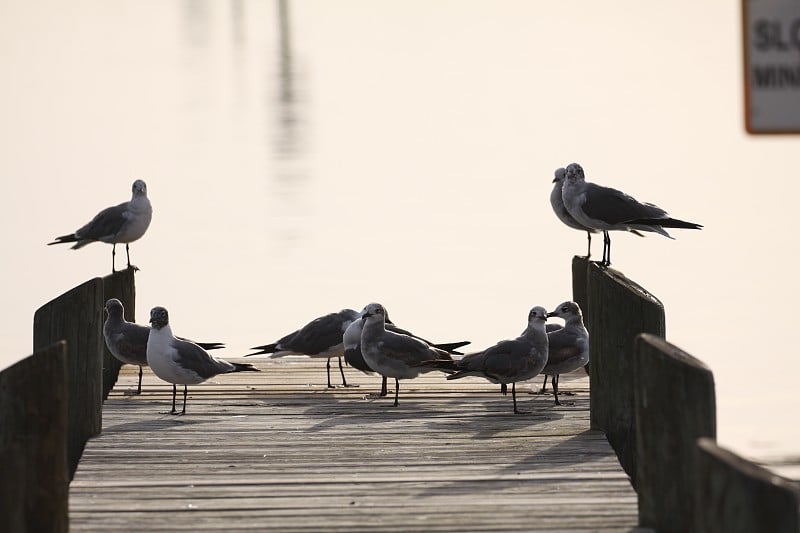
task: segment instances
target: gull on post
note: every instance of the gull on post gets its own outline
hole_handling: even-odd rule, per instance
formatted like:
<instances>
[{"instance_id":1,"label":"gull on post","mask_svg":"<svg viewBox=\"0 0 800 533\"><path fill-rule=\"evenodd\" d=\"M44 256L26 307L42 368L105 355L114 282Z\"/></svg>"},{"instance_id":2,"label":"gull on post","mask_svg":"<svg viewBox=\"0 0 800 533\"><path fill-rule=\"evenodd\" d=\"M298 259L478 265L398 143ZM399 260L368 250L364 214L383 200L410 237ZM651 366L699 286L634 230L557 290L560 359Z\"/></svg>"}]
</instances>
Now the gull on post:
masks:
<instances>
[{"instance_id":1,"label":"gull on post","mask_svg":"<svg viewBox=\"0 0 800 533\"><path fill-rule=\"evenodd\" d=\"M330 377L330 359L334 357L338 359L343 386L348 387L343 369L341 358L344 354L343 335L348 326L359 316L358 312L352 309L344 309L337 312L318 317L301 328L283 337L274 343L258 346L250 349L259 351L245 355L245 357L268 354L272 357L282 357L290 355L303 355L313 358L327 358L327 388L333 388Z\"/></svg>"},{"instance_id":2,"label":"gull on post","mask_svg":"<svg viewBox=\"0 0 800 533\"><path fill-rule=\"evenodd\" d=\"M148 366L147 357L147 344L151 328L127 321L124 317L124 308L122 302L115 298L107 300L105 307L107 317L104 323L103 332L106 345L113 356L124 364L138 365L139 369L138 384L136 394L140 394L144 366ZM224 348L224 343L198 343L197 345L206 350L210 350ZM177 337L181 340L193 341Z\"/></svg>"},{"instance_id":3,"label":"gull on post","mask_svg":"<svg viewBox=\"0 0 800 533\"><path fill-rule=\"evenodd\" d=\"M187 384L199 384L219 374L247 371L260 371L251 364L233 363L213 357L197 344L176 338L173 334L169 322L168 311L163 307L154 307L150 313L151 330L147 342L147 363L158 378L173 384L172 409L171 414L186 414ZM184 384L183 408L180 413L175 408L177 390L176 384Z\"/></svg>"},{"instance_id":4,"label":"gull on post","mask_svg":"<svg viewBox=\"0 0 800 533\"><path fill-rule=\"evenodd\" d=\"M369 368L386 377L395 379L395 391L394 406L398 405L400 379L413 379L421 373L430 372L439 368L425 363L444 360L452 362L452 358L448 352L433 347L418 338L386 330L386 311L384 307L377 303L368 304L363 312L364 323L361 340L361 347L364 360Z\"/></svg>"},{"instance_id":5,"label":"gull on post","mask_svg":"<svg viewBox=\"0 0 800 533\"><path fill-rule=\"evenodd\" d=\"M608 231L640 231L653 232L672 238L664 228L701 229L702 225L669 217L667 212L653 204L640 202L621 191L585 181L584 169L577 162L567 166L562 191L563 202L568 212L577 222L586 227L603 232L604 238L604 246L602 264L606 266L610 265L611 242Z\"/></svg>"},{"instance_id":6,"label":"gull on post","mask_svg":"<svg viewBox=\"0 0 800 533\"><path fill-rule=\"evenodd\" d=\"M58 237L47 245L66 243L76 243L70 248L77 249L93 242L103 242L112 244L112 272L115 272L115 248L118 243L125 243L128 268L139 269L130 264L129 243L136 241L143 236L150 224L152 216L152 207L147 194L147 186L143 180L135 180L132 186L132 200L102 210L89 222L74 232Z\"/></svg>"}]
</instances>

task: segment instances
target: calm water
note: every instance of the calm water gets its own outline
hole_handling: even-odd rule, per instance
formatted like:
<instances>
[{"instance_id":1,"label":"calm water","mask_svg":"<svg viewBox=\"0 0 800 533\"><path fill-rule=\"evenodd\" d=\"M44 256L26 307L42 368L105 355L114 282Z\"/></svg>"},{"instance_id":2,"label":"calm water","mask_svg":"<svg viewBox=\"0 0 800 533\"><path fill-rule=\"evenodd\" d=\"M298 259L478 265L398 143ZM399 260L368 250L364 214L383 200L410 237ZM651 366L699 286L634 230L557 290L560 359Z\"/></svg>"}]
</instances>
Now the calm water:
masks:
<instances>
[{"instance_id":1,"label":"calm water","mask_svg":"<svg viewBox=\"0 0 800 533\"><path fill-rule=\"evenodd\" d=\"M155 304L169 308L176 333L229 344L229 357L276 338L324 312L381 301L400 325L441 341L472 339L475 349L518 334L532 305L554 306L570 296L570 258L584 251L585 236L561 226L548 208L553 168L580 161L590 180L612 185L707 227L702 232L674 231L676 238L616 236L614 265L662 299L668 311L668 339L708 363L717 381L720 442L754 457L800 456L796 380L800 367L794 343L798 242L793 233L799 146L797 137L749 137L743 132L739 4L720 1L649 6L633 0L614 4L463 1L121 2L5 2L0 3L0 66L5 77L0 105L0 174L4 184L2 288L0 367L31 353L32 314L41 305L84 280L109 273L110 247L98 244L76 251L44 244L82 225L102 207L127 200L133 179L146 179L156 214L147 236L132 246L140 323Z\"/></svg>"}]
</instances>

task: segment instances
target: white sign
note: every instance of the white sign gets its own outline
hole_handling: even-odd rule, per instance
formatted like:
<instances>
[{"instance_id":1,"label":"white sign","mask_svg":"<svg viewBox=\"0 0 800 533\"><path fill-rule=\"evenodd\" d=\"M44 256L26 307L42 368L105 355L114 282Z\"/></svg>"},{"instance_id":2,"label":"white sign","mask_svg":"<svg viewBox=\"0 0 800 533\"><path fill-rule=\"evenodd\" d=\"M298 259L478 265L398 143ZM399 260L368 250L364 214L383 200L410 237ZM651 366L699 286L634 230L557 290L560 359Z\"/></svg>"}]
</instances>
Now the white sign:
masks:
<instances>
[{"instance_id":1,"label":"white sign","mask_svg":"<svg viewBox=\"0 0 800 533\"><path fill-rule=\"evenodd\" d=\"M749 133L800 133L800 0L743 0L745 73L746 127Z\"/></svg>"}]
</instances>

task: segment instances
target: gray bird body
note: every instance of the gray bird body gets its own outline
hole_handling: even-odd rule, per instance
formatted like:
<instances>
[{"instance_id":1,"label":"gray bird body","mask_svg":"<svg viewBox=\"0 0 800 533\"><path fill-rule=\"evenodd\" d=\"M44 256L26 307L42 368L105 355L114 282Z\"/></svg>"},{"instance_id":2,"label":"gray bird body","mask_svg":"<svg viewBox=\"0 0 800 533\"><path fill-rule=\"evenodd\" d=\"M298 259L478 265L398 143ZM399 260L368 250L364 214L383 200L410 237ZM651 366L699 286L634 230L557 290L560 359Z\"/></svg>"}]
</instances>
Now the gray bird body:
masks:
<instances>
[{"instance_id":1,"label":"gray bird body","mask_svg":"<svg viewBox=\"0 0 800 533\"><path fill-rule=\"evenodd\" d=\"M126 244L126 251L128 251L128 244L137 240L142 237L149 227L152 217L152 207L147 194L147 186L143 180L136 180L132 186L132 196L131 200L105 209L100 212L89 222L74 232L58 237L47 245L66 243L76 243L70 248L78 249L93 242L102 242L114 245L112 249L112 261L115 254L115 246L122 243ZM128 265L130 267L130 261L128 252Z\"/></svg>"},{"instance_id":2,"label":"gray bird body","mask_svg":"<svg viewBox=\"0 0 800 533\"><path fill-rule=\"evenodd\" d=\"M477 376L501 385L501 391L505 393L507 384L511 383L514 413L518 413L515 386L516 382L525 381L533 378L541 372L547 363L548 357L548 337L545 324L548 312L543 308L538 306L530 310L528 317L528 325L521 335L515 339L502 341L481 352L470 354L456 361L450 362L434 362L440 370L454 372L447 377L447 380L458 379L468 376Z\"/></svg>"},{"instance_id":3,"label":"gray bird body","mask_svg":"<svg viewBox=\"0 0 800 533\"><path fill-rule=\"evenodd\" d=\"M701 225L669 217L666 211L653 204L640 202L621 191L585 181L584 171L580 165L573 163L567 166L562 190L562 200L569 214L580 224L586 227L602 231L604 236L603 265L610 266L611 241L608 231L628 231L636 233L640 231L653 232L672 238L664 228L702 229Z\"/></svg>"},{"instance_id":4,"label":"gray bird body","mask_svg":"<svg viewBox=\"0 0 800 533\"><path fill-rule=\"evenodd\" d=\"M260 371L250 364L233 363L212 357L203 349L194 343L176 338L173 334L169 324L168 311L162 307L156 307L151 310L150 317L151 329L147 343L147 359L149 367L160 379L173 384L173 402L171 414L176 414L175 406L176 384L184 385L184 402L181 414L185 413L187 390L187 385L201 383L217 375L221 374L244 371Z\"/></svg>"},{"instance_id":5,"label":"gray bird body","mask_svg":"<svg viewBox=\"0 0 800 533\"><path fill-rule=\"evenodd\" d=\"M541 372L552 376L573 371L586 365L589 360L589 334L583 323L581 310L576 302L564 302L548 315L561 318L565 320L564 326L548 333L548 360L546 365Z\"/></svg>"},{"instance_id":6,"label":"gray bird body","mask_svg":"<svg viewBox=\"0 0 800 533\"><path fill-rule=\"evenodd\" d=\"M365 363L371 369L385 377L395 379L395 397L394 406L398 405L399 387L399 379L413 379L421 373L437 370L436 366L424 364L428 361L444 360L452 362L452 358L448 352L432 347L422 340L408 335L387 331L385 324L385 309L380 304L372 303L367 306L362 314L364 320L361 338L361 349Z\"/></svg>"},{"instance_id":7,"label":"gray bird body","mask_svg":"<svg viewBox=\"0 0 800 533\"><path fill-rule=\"evenodd\" d=\"M343 386L348 386L343 372L341 358L344 354L343 336L348 326L359 317L359 312L352 309L344 309L337 312L324 315L313 320L301 328L283 337L276 342L251 348L258 351L245 355L245 357L257 355L268 354L272 357L282 357L290 355L303 355L313 358L322 358L327 359L327 387L333 388L330 378L330 360L333 356L338 358L339 365Z\"/></svg>"},{"instance_id":8,"label":"gray bird body","mask_svg":"<svg viewBox=\"0 0 800 533\"><path fill-rule=\"evenodd\" d=\"M601 231L628 231L637 230L657 233L672 238L663 228L667 227L697 229L703 227L697 224L670 218L666 211L653 204L640 202L621 191L585 181L584 171L580 165L573 163L568 166L562 189L562 200L569 214L582 226Z\"/></svg>"},{"instance_id":9,"label":"gray bird body","mask_svg":"<svg viewBox=\"0 0 800 533\"><path fill-rule=\"evenodd\" d=\"M562 193L562 189L566 172L565 168L558 168L555 172L555 177L553 181L554 185L550 195L550 200L551 206L558 219L564 224L571 228L578 230L585 231L589 233L596 233L598 230L586 226L578 222L569 212L565 206Z\"/></svg>"},{"instance_id":10,"label":"gray bird body","mask_svg":"<svg viewBox=\"0 0 800 533\"><path fill-rule=\"evenodd\" d=\"M103 333L106 345L113 356L123 363L139 366L140 371L138 391L141 392L141 367L148 366L147 357L147 346L151 328L127 321L124 317L124 307L118 299L112 298L107 301L105 307L107 315L103 328ZM195 343L202 348L208 350L223 348L225 343ZM188 340L179 337L180 340Z\"/></svg>"}]
</instances>

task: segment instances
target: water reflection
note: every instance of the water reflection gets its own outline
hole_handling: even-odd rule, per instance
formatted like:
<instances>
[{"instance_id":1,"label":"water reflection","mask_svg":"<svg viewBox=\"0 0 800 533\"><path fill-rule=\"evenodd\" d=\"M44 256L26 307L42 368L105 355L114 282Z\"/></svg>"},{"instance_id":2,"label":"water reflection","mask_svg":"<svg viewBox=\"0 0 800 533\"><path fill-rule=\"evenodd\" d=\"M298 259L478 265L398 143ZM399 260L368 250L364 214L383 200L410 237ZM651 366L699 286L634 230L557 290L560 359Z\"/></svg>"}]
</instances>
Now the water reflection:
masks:
<instances>
[{"instance_id":1,"label":"water reflection","mask_svg":"<svg viewBox=\"0 0 800 533\"><path fill-rule=\"evenodd\" d=\"M277 103L278 121L277 135L275 141L274 152L277 159L295 158L300 152L300 140L298 134L299 126L296 89L295 84L296 78L294 69L291 36L292 38L288 0L278 0L277 4L278 10L278 99ZM281 177L293 178L298 176L291 173Z\"/></svg>"}]
</instances>

